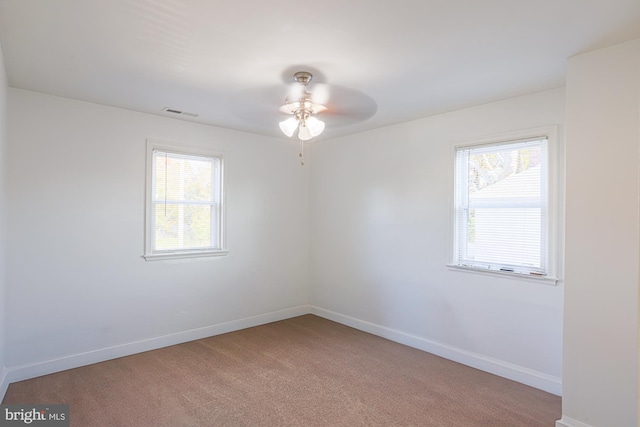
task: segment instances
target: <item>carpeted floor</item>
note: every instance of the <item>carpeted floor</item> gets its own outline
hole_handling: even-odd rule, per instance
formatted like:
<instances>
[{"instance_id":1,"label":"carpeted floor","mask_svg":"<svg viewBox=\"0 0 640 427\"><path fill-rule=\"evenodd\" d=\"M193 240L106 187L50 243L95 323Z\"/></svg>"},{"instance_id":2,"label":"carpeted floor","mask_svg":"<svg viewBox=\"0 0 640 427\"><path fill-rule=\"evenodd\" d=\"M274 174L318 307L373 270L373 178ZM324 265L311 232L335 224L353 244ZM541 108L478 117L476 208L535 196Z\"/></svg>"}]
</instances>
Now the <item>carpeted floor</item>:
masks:
<instances>
[{"instance_id":1,"label":"carpeted floor","mask_svg":"<svg viewBox=\"0 0 640 427\"><path fill-rule=\"evenodd\" d=\"M70 404L71 426L83 427L100 426L351 426L413 426L552 427L561 416L561 398L527 386L514 382L311 315L296 318L113 360L11 384L3 403Z\"/></svg>"}]
</instances>

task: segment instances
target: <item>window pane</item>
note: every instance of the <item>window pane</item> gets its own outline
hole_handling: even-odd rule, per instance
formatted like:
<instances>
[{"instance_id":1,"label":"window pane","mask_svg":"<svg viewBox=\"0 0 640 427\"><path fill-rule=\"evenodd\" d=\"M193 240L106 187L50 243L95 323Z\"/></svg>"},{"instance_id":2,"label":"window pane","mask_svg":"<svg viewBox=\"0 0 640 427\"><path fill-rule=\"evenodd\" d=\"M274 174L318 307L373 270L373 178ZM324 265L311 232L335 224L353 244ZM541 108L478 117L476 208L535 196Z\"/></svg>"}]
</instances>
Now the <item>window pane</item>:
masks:
<instances>
[{"instance_id":1,"label":"window pane","mask_svg":"<svg viewBox=\"0 0 640 427\"><path fill-rule=\"evenodd\" d=\"M190 157L164 153L156 151L155 156L155 167L156 175L154 196L154 200L187 201L213 201L213 195L211 186L212 180L212 159Z\"/></svg>"},{"instance_id":2,"label":"window pane","mask_svg":"<svg viewBox=\"0 0 640 427\"><path fill-rule=\"evenodd\" d=\"M223 253L223 247L222 168L222 156L196 147L183 147L176 145L166 145L162 142L147 141L148 162L147 187L147 220L145 226L145 259L165 259L175 257L209 256Z\"/></svg>"},{"instance_id":3,"label":"window pane","mask_svg":"<svg viewBox=\"0 0 640 427\"><path fill-rule=\"evenodd\" d=\"M541 214L540 209L474 209L470 210L469 228L467 250L467 258L481 263L526 266L540 268L541 250L540 252Z\"/></svg>"},{"instance_id":4,"label":"window pane","mask_svg":"<svg viewBox=\"0 0 640 427\"><path fill-rule=\"evenodd\" d=\"M217 231L212 237L211 222L211 215L212 207L208 205L166 204L159 202L154 204L155 232L155 245L154 250L175 250L210 247L219 247Z\"/></svg>"},{"instance_id":5,"label":"window pane","mask_svg":"<svg viewBox=\"0 0 640 427\"><path fill-rule=\"evenodd\" d=\"M540 146L523 149L503 149L499 151L477 153L472 149L469 158L468 186L470 197L498 199L519 197L523 195L530 198L535 197L540 201L540 175L541 153Z\"/></svg>"},{"instance_id":6,"label":"window pane","mask_svg":"<svg viewBox=\"0 0 640 427\"><path fill-rule=\"evenodd\" d=\"M545 271L547 232L546 218L547 212L547 191L546 138L536 140L518 141L478 147L470 147L458 150L456 161L456 222L457 262L485 268L496 269L515 267L517 271Z\"/></svg>"}]
</instances>

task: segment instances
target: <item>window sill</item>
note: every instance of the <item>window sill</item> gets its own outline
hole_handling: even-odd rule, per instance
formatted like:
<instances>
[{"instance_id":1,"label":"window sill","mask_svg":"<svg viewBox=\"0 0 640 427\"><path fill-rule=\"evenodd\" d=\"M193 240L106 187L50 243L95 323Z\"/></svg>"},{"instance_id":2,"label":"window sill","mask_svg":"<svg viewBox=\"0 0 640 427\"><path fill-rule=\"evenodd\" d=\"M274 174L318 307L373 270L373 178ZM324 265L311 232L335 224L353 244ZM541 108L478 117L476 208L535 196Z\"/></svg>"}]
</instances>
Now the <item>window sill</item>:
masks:
<instances>
[{"instance_id":1,"label":"window sill","mask_svg":"<svg viewBox=\"0 0 640 427\"><path fill-rule=\"evenodd\" d=\"M557 277L529 275L520 273L483 269L473 267L450 264L446 264L450 270L455 271L476 274L495 276L506 278L520 279L539 283L551 286L556 286L559 280Z\"/></svg>"},{"instance_id":2,"label":"window sill","mask_svg":"<svg viewBox=\"0 0 640 427\"><path fill-rule=\"evenodd\" d=\"M214 250L212 251L201 251L179 252L166 253L152 254L146 254L142 256L146 261L155 261L177 259L194 258L209 257L226 256L229 252L226 250Z\"/></svg>"}]
</instances>

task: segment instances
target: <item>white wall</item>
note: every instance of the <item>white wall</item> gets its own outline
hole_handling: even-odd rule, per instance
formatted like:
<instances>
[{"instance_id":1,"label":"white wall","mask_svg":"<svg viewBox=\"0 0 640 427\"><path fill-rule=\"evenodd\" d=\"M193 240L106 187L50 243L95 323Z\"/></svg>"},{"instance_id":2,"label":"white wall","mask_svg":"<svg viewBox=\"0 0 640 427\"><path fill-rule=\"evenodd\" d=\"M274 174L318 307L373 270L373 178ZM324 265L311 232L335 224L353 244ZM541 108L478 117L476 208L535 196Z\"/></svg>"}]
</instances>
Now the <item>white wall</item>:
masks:
<instances>
[{"instance_id":1,"label":"white wall","mask_svg":"<svg viewBox=\"0 0 640 427\"><path fill-rule=\"evenodd\" d=\"M500 278L448 270L446 265L450 260L454 145L490 135L564 123L564 89L557 89L367 132L313 145L311 185L312 239L312 304L320 308L320 313L454 359L555 392L560 394L563 289L520 279Z\"/></svg>"},{"instance_id":2,"label":"white wall","mask_svg":"<svg viewBox=\"0 0 640 427\"><path fill-rule=\"evenodd\" d=\"M5 379L5 318L6 272L6 191L6 168L7 164L6 159L6 129L7 125L6 114L6 105L8 87L2 49L0 45L0 396L3 396L7 385Z\"/></svg>"},{"instance_id":3,"label":"white wall","mask_svg":"<svg viewBox=\"0 0 640 427\"><path fill-rule=\"evenodd\" d=\"M566 277L564 329L563 422L558 425L575 425L574 420L597 427L615 427L636 426L638 422L638 324L639 238L640 112L640 39L631 42L571 58L568 62L567 84L567 159L566 204Z\"/></svg>"},{"instance_id":4,"label":"white wall","mask_svg":"<svg viewBox=\"0 0 640 427\"><path fill-rule=\"evenodd\" d=\"M20 372L12 380L151 347L298 314L296 307L307 304L309 280L308 168L299 166L296 145L285 141L9 88L8 105L9 134L8 201L8 223L7 366ZM228 256L204 259L145 262L142 258L144 237L145 138L152 138L211 147L225 154ZM69 363L56 364L55 359L76 355ZM276 313L253 321L238 321L267 313ZM137 346L109 349L113 346L138 342ZM147 345L144 340L170 336ZM86 352L97 352L98 356L81 356Z\"/></svg>"}]
</instances>

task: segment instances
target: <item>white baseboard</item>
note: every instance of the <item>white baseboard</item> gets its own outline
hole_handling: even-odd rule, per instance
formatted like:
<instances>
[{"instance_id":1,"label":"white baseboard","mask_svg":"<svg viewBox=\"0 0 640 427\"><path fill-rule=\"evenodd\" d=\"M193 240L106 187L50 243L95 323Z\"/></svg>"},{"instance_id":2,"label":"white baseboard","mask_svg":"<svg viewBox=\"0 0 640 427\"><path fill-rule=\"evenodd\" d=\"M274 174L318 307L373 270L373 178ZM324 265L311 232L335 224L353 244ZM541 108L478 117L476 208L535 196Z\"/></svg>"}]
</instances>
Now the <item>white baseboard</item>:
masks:
<instances>
[{"instance_id":1,"label":"white baseboard","mask_svg":"<svg viewBox=\"0 0 640 427\"><path fill-rule=\"evenodd\" d=\"M593 427L590 425L576 420L572 418L565 415L563 415L561 419L557 421L556 422L556 427Z\"/></svg>"},{"instance_id":2,"label":"white baseboard","mask_svg":"<svg viewBox=\"0 0 640 427\"><path fill-rule=\"evenodd\" d=\"M130 355L230 332L261 325L310 313L418 349L500 376L561 396L561 382L559 378L526 368L402 332L308 304L295 307L200 328L82 353L27 365L3 368L0 378L0 402L3 398L10 383ZM563 416L562 420L558 421L556 427L592 427Z\"/></svg>"},{"instance_id":3,"label":"white baseboard","mask_svg":"<svg viewBox=\"0 0 640 427\"><path fill-rule=\"evenodd\" d=\"M5 395L9 385L8 375L8 371L6 367L0 365L0 401L1 403Z\"/></svg>"},{"instance_id":4,"label":"white baseboard","mask_svg":"<svg viewBox=\"0 0 640 427\"><path fill-rule=\"evenodd\" d=\"M32 364L6 368L3 372L0 387L0 401L3 399L9 385L11 383L87 365L173 345L261 325L310 313L310 305L303 305L286 309L204 327L138 341L78 354L71 355L60 358Z\"/></svg>"},{"instance_id":5,"label":"white baseboard","mask_svg":"<svg viewBox=\"0 0 640 427\"><path fill-rule=\"evenodd\" d=\"M553 376L537 371L479 354L409 334L338 313L311 305L311 313L316 315L357 329L412 347L428 352L465 365L540 389L556 395L560 396L562 391L561 378ZM575 427L584 427L579 424Z\"/></svg>"}]
</instances>

